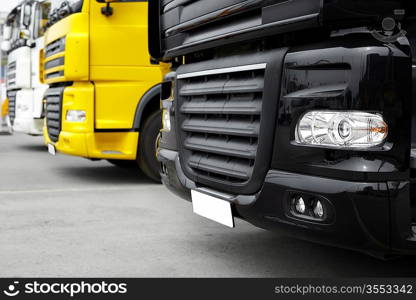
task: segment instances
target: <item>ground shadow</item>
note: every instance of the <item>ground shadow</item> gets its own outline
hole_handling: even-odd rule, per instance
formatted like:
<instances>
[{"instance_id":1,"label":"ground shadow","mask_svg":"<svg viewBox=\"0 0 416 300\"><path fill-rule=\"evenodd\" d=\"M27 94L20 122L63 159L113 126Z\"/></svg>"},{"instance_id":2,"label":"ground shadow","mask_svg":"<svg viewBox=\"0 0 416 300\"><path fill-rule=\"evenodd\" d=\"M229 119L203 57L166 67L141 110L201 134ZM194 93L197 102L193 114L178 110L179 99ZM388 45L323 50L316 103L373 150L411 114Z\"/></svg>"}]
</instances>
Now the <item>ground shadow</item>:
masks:
<instances>
[{"instance_id":1,"label":"ground shadow","mask_svg":"<svg viewBox=\"0 0 416 300\"><path fill-rule=\"evenodd\" d=\"M42 144L25 144L17 146L18 149L23 151L40 152L47 152L47 146Z\"/></svg>"},{"instance_id":2,"label":"ground shadow","mask_svg":"<svg viewBox=\"0 0 416 300\"><path fill-rule=\"evenodd\" d=\"M338 277L416 277L416 257L404 257L389 261L384 261L356 252L307 242L291 237L278 235L274 233L265 231L251 233L239 233L223 239L217 236L197 246L198 248L205 247L204 252L208 255L218 256L221 252L221 259L235 264L248 263L253 266L253 276L280 277L319 277L323 278ZM238 247L232 251L223 251L224 247L229 247L232 243L236 243L233 247Z\"/></svg>"},{"instance_id":3,"label":"ground shadow","mask_svg":"<svg viewBox=\"0 0 416 300\"><path fill-rule=\"evenodd\" d=\"M140 171L138 167L134 168L124 168L115 166L108 164L98 166L94 164L90 166L59 166L59 172L64 174L67 177L75 177L79 180L89 181L90 183L109 184L113 185L116 184L158 184L149 179Z\"/></svg>"}]
</instances>

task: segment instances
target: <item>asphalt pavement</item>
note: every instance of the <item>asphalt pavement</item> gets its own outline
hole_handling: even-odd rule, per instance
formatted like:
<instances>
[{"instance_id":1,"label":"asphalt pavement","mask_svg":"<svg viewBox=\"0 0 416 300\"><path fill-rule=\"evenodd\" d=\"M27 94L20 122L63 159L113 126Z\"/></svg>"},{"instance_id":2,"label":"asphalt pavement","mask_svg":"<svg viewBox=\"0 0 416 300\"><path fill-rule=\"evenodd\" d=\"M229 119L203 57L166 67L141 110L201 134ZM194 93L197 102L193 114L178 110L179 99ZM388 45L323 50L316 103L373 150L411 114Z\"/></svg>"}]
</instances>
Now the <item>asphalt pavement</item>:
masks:
<instances>
[{"instance_id":1,"label":"asphalt pavement","mask_svg":"<svg viewBox=\"0 0 416 300\"><path fill-rule=\"evenodd\" d=\"M393 277L416 276L416 256L385 262L355 252L318 245L258 229L243 221L237 220L235 229L229 229L193 214L191 204L176 197L162 186L149 181L135 169L124 169L116 167L105 161L90 161L86 159L61 155L54 157L48 154L42 138L16 134L12 136L0 136L0 277L324 277Z\"/></svg>"}]
</instances>

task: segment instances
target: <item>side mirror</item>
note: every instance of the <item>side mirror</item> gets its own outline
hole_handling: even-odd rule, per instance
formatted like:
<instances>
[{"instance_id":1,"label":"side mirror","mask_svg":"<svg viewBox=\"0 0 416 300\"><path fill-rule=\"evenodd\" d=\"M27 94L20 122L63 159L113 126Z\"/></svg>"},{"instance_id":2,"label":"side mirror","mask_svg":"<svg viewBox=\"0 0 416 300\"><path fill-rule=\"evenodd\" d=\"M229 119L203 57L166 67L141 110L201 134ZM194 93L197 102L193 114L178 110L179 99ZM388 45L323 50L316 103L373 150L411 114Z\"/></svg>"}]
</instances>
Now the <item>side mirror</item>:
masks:
<instances>
[{"instance_id":1,"label":"side mirror","mask_svg":"<svg viewBox=\"0 0 416 300\"><path fill-rule=\"evenodd\" d=\"M123 0L95 0L99 3L110 3L119 2L123 2Z\"/></svg>"},{"instance_id":2,"label":"side mirror","mask_svg":"<svg viewBox=\"0 0 416 300\"><path fill-rule=\"evenodd\" d=\"M10 40L11 38L12 32L12 30L11 26L5 26L3 30L3 39L6 40Z\"/></svg>"},{"instance_id":3,"label":"side mirror","mask_svg":"<svg viewBox=\"0 0 416 300\"><path fill-rule=\"evenodd\" d=\"M130 1L120 0L95 0L99 3L105 3L106 5L106 6L101 8L101 13L107 17L112 16L114 11L112 7L110 5L111 3L122 2L128 2Z\"/></svg>"},{"instance_id":4,"label":"side mirror","mask_svg":"<svg viewBox=\"0 0 416 300\"><path fill-rule=\"evenodd\" d=\"M5 52L8 52L11 48L11 42L7 40L4 40L1 44L1 50Z\"/></svg>"},{"instance_id":5,"label":"side mirror","mask_svg":"<svg viewBox=\"0 0 416 300\"><path fill-rule=\"evenodd\" d=\"M22 23L26 28L29 27L31 19L32 8L31 5L25 5L23 9L23 18Z\"/></svg>"}]
</instances>

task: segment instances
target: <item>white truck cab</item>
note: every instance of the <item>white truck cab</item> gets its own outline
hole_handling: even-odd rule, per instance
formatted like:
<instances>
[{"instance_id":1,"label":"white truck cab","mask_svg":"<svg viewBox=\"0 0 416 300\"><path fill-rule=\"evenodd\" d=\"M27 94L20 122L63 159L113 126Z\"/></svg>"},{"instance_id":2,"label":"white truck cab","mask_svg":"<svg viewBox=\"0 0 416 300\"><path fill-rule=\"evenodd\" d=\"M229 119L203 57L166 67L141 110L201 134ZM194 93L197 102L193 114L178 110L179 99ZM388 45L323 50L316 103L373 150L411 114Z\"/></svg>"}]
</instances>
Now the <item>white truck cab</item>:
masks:
<instances>
[{"instance_id":1,"label":"white truck cab","mask_svg":"<svg viewBox=\"0 0 416 300\"><path fill-rule=\"evenodd\" d=\"M44 0L25 0L12 10L8 15L4 29L4 40L2 44L2 50L8 53L6 77L7 89L7 96L9 100L9 114L11 123L15 132L22 132L31 135L41 135L44 121L43 110L43 95L48 86L40 82L39 70L39 62L40 52L43 48L44 40L43 36L45 27L50 9L50 1Z\"/></svg>"}]
</instances>

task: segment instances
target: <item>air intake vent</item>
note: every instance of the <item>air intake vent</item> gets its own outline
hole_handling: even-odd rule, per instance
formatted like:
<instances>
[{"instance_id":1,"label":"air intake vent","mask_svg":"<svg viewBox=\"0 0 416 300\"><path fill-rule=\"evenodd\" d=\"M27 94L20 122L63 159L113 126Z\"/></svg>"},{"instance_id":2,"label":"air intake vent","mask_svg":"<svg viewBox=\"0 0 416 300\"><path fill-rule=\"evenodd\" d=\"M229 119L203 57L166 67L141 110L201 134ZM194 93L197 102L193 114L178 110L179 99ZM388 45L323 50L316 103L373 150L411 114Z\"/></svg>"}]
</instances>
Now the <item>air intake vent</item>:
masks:
<instances>
[{"instance_id":1,"label":"air intake vent","mask_svg":"<svg viewBox=\"0 0 416 300\"><path fill-rule=\"evenodd\" d=\"M49 137L53 142L57 142L59 140L59 136L61 129L61 114L62 102L63 94L65 87L56 87L54 88L49 88L45 94L46 106L46 123Z\"/></svg>"},{"instance_id":2,"label":"air intake vent","mask_svg":"<svg viewBox=\"0 0 416 300\"><path fill-rule=\"evenodd\" d=\"M45 58L47 58L58 53L64 52L66 44L65 45L66 40L65 36L64 38L59 39L47 45L45 51Z\"/></svg>"},{"instance_id":3,"label":"air intake vent","mask_svg":"<svg viewBox=\"0 0 416 300\"><path fill-rule=\"evenodd\" d=\"M9 91L7 94L9 102L9 117L12 125L14 125L14 123L16 116L16 99L17 91Z\"/></svg>"},{"instance_id":4,"label":"air intake vent","mask_svg":"<svg viewBox=\"0 0 416 300\"><path fill-rule=\"evenodd\" d=\"M14 87L16 84L16 72L17 64L15 60L14 62L10 62L7 67L7 84L9 89Z\"/></svg>"}]
</instances>

